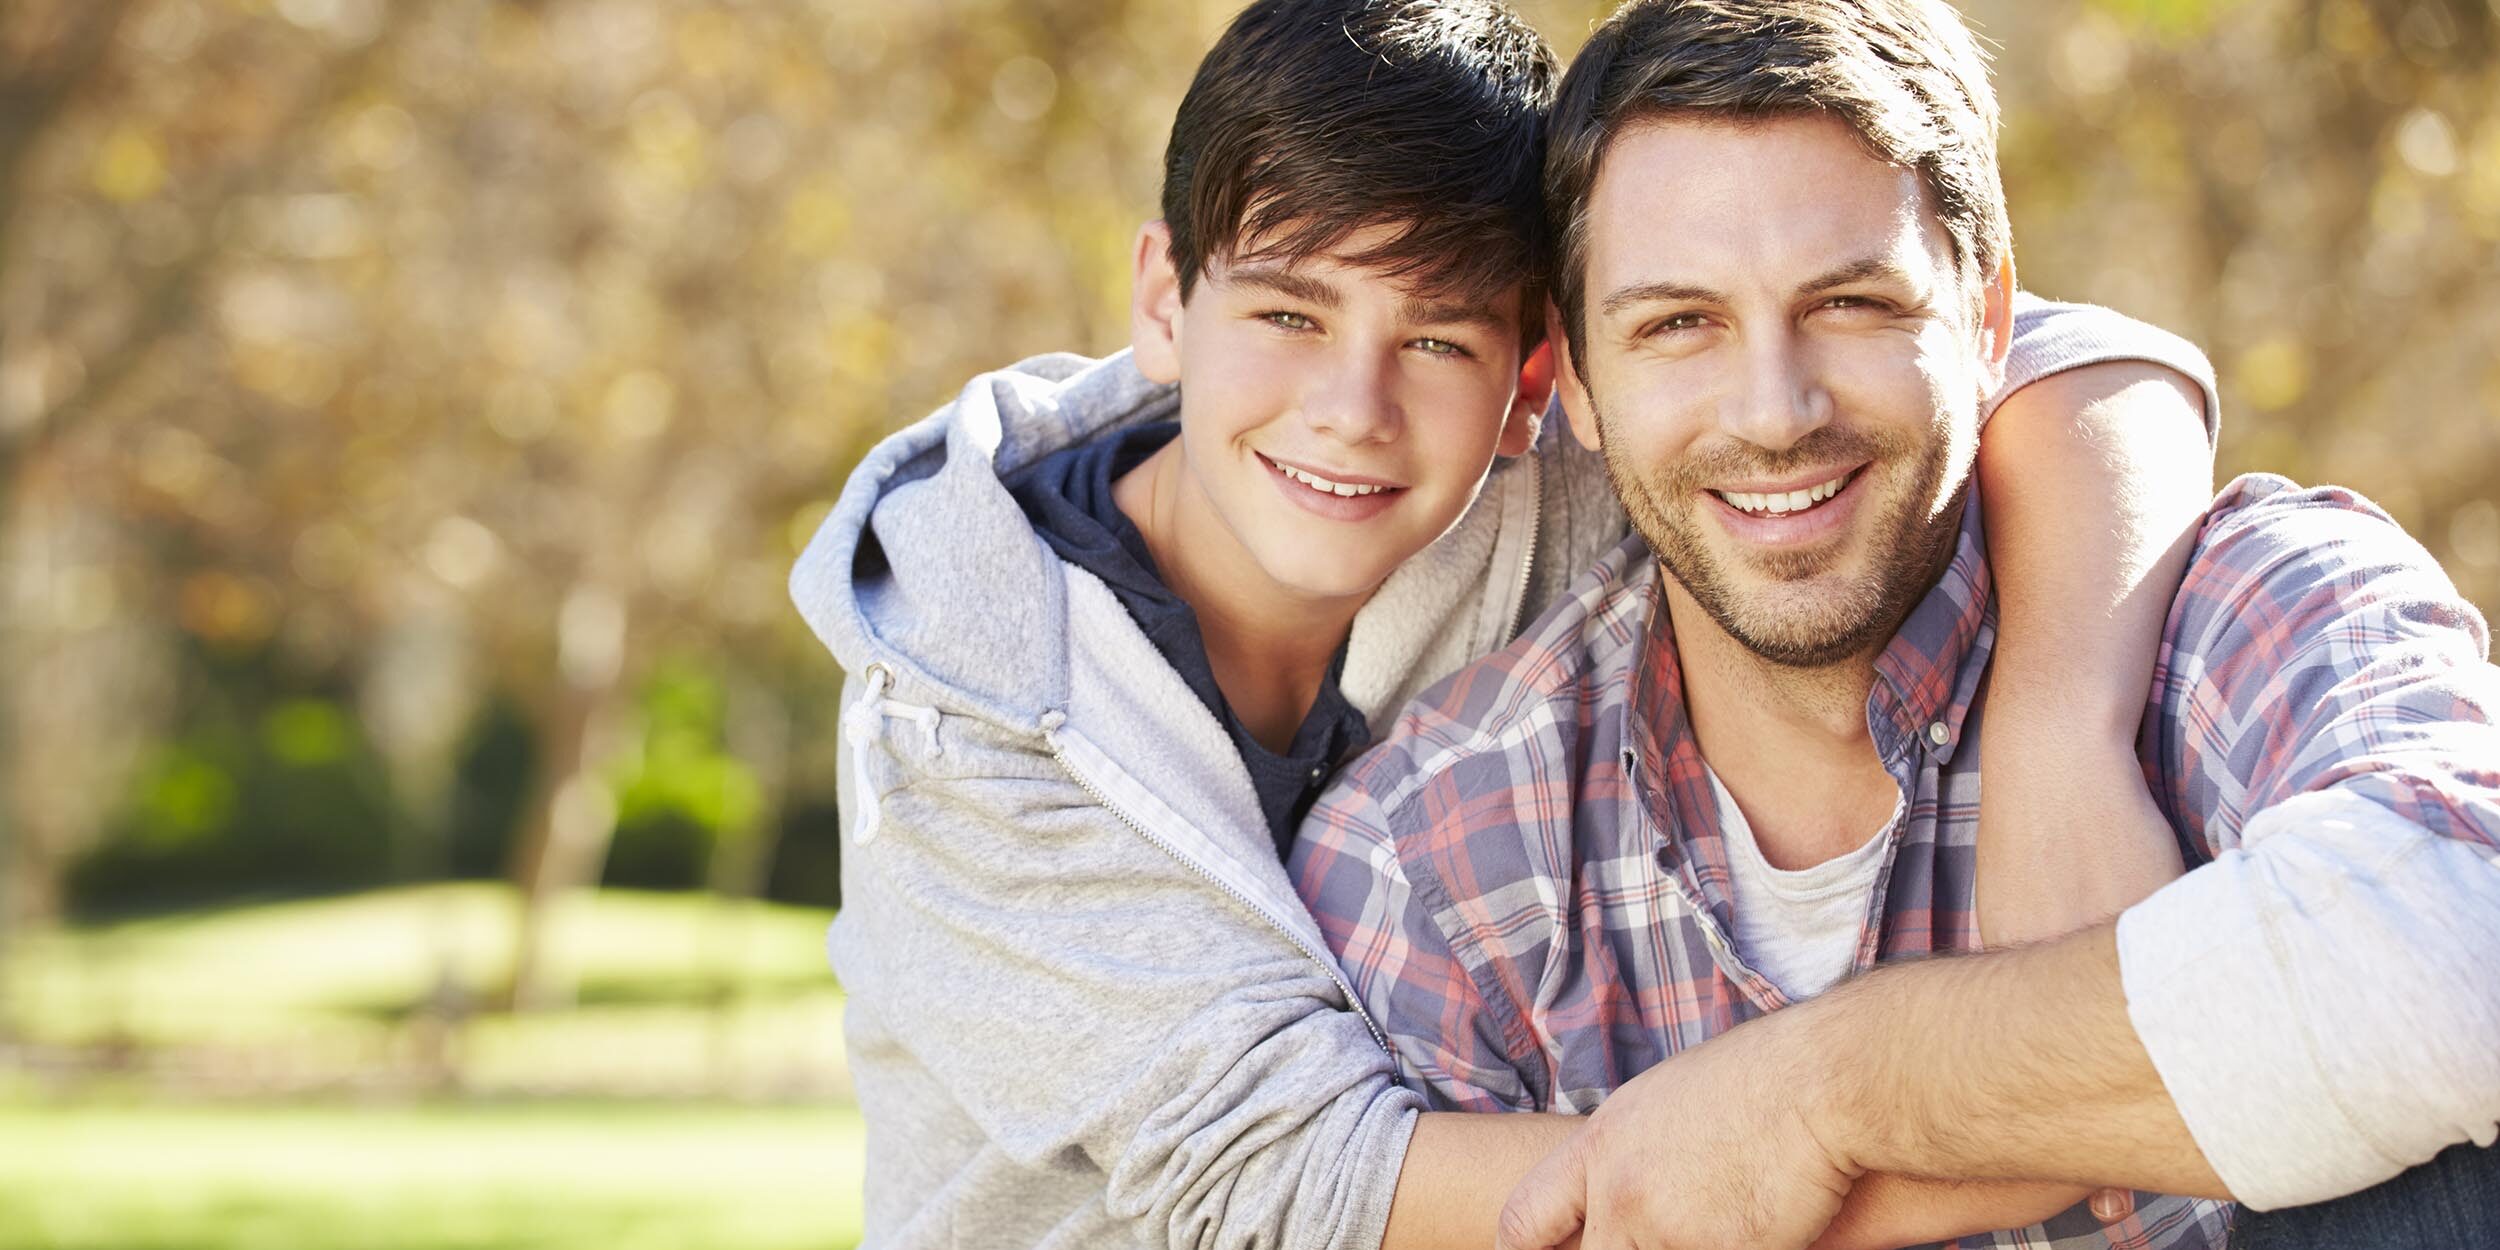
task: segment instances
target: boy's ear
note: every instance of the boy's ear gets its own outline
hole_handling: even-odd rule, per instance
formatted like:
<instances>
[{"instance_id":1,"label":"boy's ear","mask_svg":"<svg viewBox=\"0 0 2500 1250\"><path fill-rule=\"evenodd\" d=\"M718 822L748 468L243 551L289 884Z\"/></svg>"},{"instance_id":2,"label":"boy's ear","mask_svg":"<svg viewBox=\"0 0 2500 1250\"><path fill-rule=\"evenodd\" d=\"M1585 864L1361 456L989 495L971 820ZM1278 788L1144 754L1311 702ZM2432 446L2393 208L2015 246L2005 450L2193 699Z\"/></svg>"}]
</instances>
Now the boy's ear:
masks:
<instances>
[{"instance_id":1,"label":"boy's ear","mask_svg":"<svg viewBox=\"0 0 2500 1250\"><path fill-rule=\"evenodd\" d=\"M1522 363L1517 383L1517 390L1496 448L1497 453L1508 458L1522 455L1535 445L1554 389L1554 346L1550 338L1528 354Z\"/></svg>"},{"instance_id":2,"label":"boy's ear","mask_svg":"<svg viewBox=\"0 0 2500 1250\"><path fill-rule=\"evenodd\" d=\"M2002 259L1983 293L1980 346L1985 354L1984 365L1989 389L1993 391L2002 385L2014 331L2013 299L2016 288L2014 263L2010 255Z\"/></svg>"},{"instance_id":3,"label":"boy's ear","mask_svg":"<svg viewBox=\"0 0 2500 1250\"><path fill-rule=\"evenodd\" d=\"M1593 451L1600 450L1599 430L1593 404L1564 332L1563 314L1552 302L1546 304L1547 341L1554 351L1553 373L1556 391L1573 434L1583 446Z\"/></svg>"},{"instance_id":4,"label":"boy's ear","mask_svg":"<svg viewBox=\"0 0 2500 1250\"><path fill-rule=\"evenodd\" d=\"M1167 384L1180 381L1180 346L1182 298L1179 277L1171 257L1169 228L1162 220L1154 220L1141 227L1134 246L1131 321L1131 341L1136 368L1150 380Z\"/></svg>"}]
</instances>

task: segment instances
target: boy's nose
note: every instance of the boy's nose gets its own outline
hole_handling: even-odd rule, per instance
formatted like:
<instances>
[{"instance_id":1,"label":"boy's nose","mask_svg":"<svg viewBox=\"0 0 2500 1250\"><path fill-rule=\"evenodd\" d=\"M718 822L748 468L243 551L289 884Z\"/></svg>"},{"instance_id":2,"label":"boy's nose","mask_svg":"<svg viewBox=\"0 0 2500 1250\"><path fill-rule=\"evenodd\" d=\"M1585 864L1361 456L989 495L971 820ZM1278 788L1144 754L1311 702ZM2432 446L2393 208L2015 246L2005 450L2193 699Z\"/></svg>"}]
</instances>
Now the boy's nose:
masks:
<instances>
[{"instance_id":1,"label":"boy's nose","mask_svg":"<svg viewBox=\"0 0 2500 1250\"><path fill-rule=\"evenodd\" d=\"M1395 436L1403 418L1393 391L1394 365L1366 353L1350 354L1320 376L1304 392L1302 408L1305 421L1313 430L1331 435L1345 444L1384 441Z\"/></svg>"}]
</instances>

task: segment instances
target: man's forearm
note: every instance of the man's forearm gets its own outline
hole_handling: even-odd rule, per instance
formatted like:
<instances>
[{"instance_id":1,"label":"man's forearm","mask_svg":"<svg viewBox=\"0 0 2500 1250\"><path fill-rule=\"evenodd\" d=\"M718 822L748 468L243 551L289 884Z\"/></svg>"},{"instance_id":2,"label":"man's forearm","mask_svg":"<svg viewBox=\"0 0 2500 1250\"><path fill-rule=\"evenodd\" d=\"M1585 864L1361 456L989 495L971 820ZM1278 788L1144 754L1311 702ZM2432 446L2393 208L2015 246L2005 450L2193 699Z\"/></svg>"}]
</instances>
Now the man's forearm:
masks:
<instances>
[{"instance_id":1,"label":"man's forearm","mask_svg":"<svg viewBox=\"0 0 2500 1250\"><path fill-rule=\"evenodd\" d=\"M1809 1115L1855 1169L1941 1177L2045 1181L2223 1198L2231 1196L2192 1138L2130 1023L2120 977L2113 924L2105 923L2044 945L1888 967L1762 1022L1786 1028L1817 1078Z\"/></svg>"}]
</instances>

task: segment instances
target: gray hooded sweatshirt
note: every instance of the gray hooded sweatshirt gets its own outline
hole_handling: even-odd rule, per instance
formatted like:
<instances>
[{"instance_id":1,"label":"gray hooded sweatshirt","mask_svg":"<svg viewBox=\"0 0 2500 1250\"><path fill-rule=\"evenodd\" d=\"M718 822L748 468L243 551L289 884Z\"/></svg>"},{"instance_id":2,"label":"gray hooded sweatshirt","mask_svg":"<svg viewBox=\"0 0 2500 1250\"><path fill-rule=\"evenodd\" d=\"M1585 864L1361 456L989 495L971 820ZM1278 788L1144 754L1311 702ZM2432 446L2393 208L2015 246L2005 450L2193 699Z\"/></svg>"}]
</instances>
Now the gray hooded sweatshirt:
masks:
<instances>
[{"instance_id":1,"label":"gray hooded sweatshirt","mask_svg":"<svg viewBox=\"0 0 2500 1250\"><path fill-rule=\"evenodd\" d=\"M882 441L857 469L791 577L794 599L843 668L843 906L828 946L849 997L844 1033L867 1136L866 1245L872 1249L1161 1246L1374 1250L1421 1101L1399 1083L1394 1061L1292 888L1228 734L1096 577L1062 562L1034 532L1003 479L1044 456L1112 429L1175 417L1178 393L1143 379L1125 353L1100 361L1054 354L974 379L953 404ZM1424 687L1504 643L1625 533L1601 464L1555 420L1529 456L1497 462L1470 508L1441 539L1398 569L1355 618L1340 686L1378 732ZM2004 394L2052 372L2102 360L2142 357L2207 377L2201 356L2178 339L2097 308L2024 304Z\"/></svg>"}]
</instances>

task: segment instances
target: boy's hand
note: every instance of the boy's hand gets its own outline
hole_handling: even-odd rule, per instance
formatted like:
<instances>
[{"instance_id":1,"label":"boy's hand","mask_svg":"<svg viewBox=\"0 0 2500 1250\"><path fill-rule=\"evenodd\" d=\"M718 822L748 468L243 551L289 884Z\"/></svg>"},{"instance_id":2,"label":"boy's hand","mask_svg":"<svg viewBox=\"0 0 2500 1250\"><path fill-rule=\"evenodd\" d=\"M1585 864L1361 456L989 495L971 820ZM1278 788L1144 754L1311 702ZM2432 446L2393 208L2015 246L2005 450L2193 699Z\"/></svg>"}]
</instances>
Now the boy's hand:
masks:
<instances>
[{"instance_id":1,"label":"boy's hand","mask_svg":"<svg viewBox=\"0 0 2500 1250\"><path fill-rule=\"evenodd\" d=\"M1819 1138L1809 1117L1811 1072L1784 1044L1779 1014L1744 1026L1653 1068L1613 1093L1577 1134L1536 1168L1512 1195L1501 1216L1499 1250L1551 1250L1579 1230L1585 1250L1667 1250L1741 1245L1769 1250L1797 1250L1810 1244L1837 1215L1857 1174Z\"/></svg>"}]
</instances>

